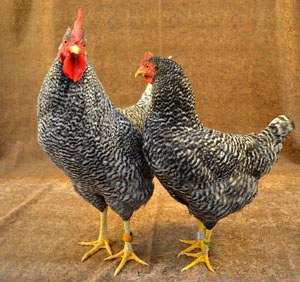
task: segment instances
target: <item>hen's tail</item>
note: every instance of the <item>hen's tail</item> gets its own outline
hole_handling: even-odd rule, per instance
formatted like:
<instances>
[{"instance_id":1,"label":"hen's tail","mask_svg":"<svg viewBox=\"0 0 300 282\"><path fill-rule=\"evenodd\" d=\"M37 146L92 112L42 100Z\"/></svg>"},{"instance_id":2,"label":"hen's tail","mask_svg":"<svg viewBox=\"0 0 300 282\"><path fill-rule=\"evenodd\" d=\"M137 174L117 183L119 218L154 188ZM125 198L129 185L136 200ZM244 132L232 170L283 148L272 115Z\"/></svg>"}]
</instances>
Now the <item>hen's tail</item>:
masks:
<instances>
[{"instance_id":1,"label":"hen's tail","mask_svg":"<svg viewBox=\"0 0 300 282\"><path fill-rule=\"evenodd\" d=\"M251 136L253 139L255 145L253 151L249 150L247 154L246 163L245 170L257 179L269 172L274 162L278 160L279 153L282 148L284 142L289 134L295 127L293 122L287 117L282 114L271 121L267 127L263 130L258 133Z\"/></svg>"},{"instance_id":2,"label":"hen's tail","mask_svg":"<svg viewBox=\"0 0 300 282\"><path fill-rule=\"evenodd\" d=\"M272 134L273 144L274 148L277 154L280 150L281 150L283 142L284 142L289 134L295 127L293 121L286 116L285 115L281 115L272 120L266 129L267 130Z\"/></svg>"}]
</instances>

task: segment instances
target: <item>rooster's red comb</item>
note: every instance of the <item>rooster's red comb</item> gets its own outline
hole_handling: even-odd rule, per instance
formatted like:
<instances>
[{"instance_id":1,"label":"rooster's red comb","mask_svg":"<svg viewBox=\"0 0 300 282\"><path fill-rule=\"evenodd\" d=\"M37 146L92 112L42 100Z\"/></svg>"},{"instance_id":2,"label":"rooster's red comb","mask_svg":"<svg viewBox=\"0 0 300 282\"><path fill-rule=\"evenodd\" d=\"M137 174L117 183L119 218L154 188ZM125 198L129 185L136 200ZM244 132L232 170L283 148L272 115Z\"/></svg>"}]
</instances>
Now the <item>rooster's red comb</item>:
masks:
<instances>
[{"instance_id":1,"label":"rooster's red comb","mask_svg":"<svg viewBox=\"0 0 300 282\"><path fill-rule=\"evenodd\" d=\"M82 34L83 36L82 29L82 21L84 13L82 9L80 7L78 10L77 18L74 23L74 26L72 32L72 39L74 42L78 42L82 40Z\"/></svg>"}]
</instances>

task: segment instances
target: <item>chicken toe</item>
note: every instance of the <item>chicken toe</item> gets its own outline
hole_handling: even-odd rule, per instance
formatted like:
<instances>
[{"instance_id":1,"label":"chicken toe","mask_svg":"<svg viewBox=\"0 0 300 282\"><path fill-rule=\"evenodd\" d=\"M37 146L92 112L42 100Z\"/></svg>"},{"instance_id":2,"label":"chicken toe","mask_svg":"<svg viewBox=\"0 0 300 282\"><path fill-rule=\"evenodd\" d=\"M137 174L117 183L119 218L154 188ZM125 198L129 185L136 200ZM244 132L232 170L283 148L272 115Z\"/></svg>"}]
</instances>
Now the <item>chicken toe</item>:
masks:
<instances>
[{"instance_id":1,"label":"chicken toe","mask_svg":"<svg viewBox=\"0 0 300 282\"><path fill-rule=\"evenodd\" d=\"M192 245L183 250L178 254L178 257L184 254L186 254L196 249L200 249L200 251L203 247L204 240L205 236L205 227L203 223L199 220L199 222L197 234L197 238L194 240L180 240L180 242L187 244L188 244Z\"/></svg>"},{"instance_id":2,"label":"chicken toe","mask_svg":"<svg viewBox=\"0 0 300 282\"><path fill-rule=\"evenodd\" d=\"M178 254L178 257L184 254L188 254L192 251L196 249L200 249L200 251L203 247L203 244L204 240L200 240L196 239L198 240L180 240L180 242L192 245L183 250Z\"/></svg>"},{"instance_id":3,"label":"chicken toe","mask_svg":"<svg viewBox=\"0 0 300 282\"><path fill-rule=\"evenodd\" d=\"M181 272L182 272L189 269L199 263L205 263L205 264L210 271L214 272L214 271L210 263L208 256L208 252L201 252L197 253L187 254L187 256L196 257L196 259L181 270Z\"/></svg>"},{"instance_id":4,"label":"chicken toe","mask_svg":"<svg viewBox=\"0 0 300 282\"><path fill-rule=\"evenodd\" d=\"M145 265L149 265L141 259L134 253L131 242L132 242L133 238L130 231L130 225L129 221L125 221L124 223L125 227L125 232L123 236L124 246L123 250L114 255L109 256L104 260L113 260L111 259L121 258L121 261L114 273L114 276L116 276L122 268L123 268L127 261L133 260L139 263Z\"/></svg>"},{"instance_id":5,"label":"chicken toe","mask_svg":"<svg viewBox=\"0 0 300 282\"><path fill-rule=\"evenodd\" d=\"M210 230L206 229L205 234L205 238L200 240L201 239L195 240L196 242L186 249L179 253L181 254L185 254L190 257L195 257L196 259L181 270L182 271L188 270L189 269L199 263L205 263L205 264L210 271L214 272L214 271L210 263L208 256L210 242L212 231L213 230ZM201 251L197 253L188 253L191 251L195 249L200 247Z\"/></svg>"},{"instance_id":6,"label":"chicken toe","mask_svg":"<svg viewBox=\"0 0 300 282\"><path fill-rule=\"evenodd\" d=\"M83 246L93 246L93 248L84 254L81 260L82 262L84 261L97 252L101 249L106 249L109 255L113 255L110 246L109 241L107 238L107 208L103 211L105 212L100 212L100 227L98 240L90 242L80 242L79 244Z\"/></svg>"}]
</instances>

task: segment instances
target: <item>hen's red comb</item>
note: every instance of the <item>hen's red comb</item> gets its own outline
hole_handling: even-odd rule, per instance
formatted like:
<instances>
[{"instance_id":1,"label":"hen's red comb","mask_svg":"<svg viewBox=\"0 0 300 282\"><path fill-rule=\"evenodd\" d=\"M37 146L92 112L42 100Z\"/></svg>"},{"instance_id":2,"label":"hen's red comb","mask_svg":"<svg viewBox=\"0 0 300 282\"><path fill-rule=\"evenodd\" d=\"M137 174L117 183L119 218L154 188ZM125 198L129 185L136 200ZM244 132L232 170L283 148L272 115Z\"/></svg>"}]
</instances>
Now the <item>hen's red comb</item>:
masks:
<instances>
[{"instance_id":1,"label":"hen's red comb","mask_svg":"<svg viewBox=\"0 0 300 282\"><path fill-rule=\"evenodd\" d=\"M82 21L84 13L82 9L80 7L78 10L77 18L74 23L74 26L72 32L72 40L75 42L79 42L82 38Z\"/></svg>"},{"instance_id":2,"label":"hen's red comb","mask_svg":"<svg viewBox=\"0 0 300 282\"><path fill-rule=\"evenodd\" d=\"M153 55L151 52L146 52L144 55L144 56L141 62L142 63L146 60L154 56Z\"/></svg>"}]
</instances>

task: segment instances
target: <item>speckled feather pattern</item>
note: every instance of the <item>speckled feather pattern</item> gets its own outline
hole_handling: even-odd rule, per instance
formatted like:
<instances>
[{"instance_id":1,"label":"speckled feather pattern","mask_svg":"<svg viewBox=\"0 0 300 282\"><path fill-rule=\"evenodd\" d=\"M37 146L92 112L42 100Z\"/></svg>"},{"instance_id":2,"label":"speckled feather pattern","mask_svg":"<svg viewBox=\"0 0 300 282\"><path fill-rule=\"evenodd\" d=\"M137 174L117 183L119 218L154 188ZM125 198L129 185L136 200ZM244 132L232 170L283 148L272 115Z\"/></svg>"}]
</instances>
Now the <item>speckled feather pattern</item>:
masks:
<instances>
[{"instance_id":1,"label":"speckled feather pattern","mask_svg":"<svg viewBox=\"0 0 300 282\"><path fill-rule=\"evenodd\" d=\"M139 130L118 110L114 106L107 96L102 85L92 67L87 62L87 67L81 80L75 83L66 77L62 71L62 64L57 57L44 80L39 94L38 103L38 141L43 151L50 157L53 162L69 176L76 191L87 201L101 211L108 205L125 220L129 219L134 211L147 202L153 193L152 173L145 160L142 151L142 136Z\"/></svg>"},{"instance_id":2,"label":"speckled feather pattern","mask_svg":"<svg viewBox=\"0 0 300 282\"><path fill-rule=\"evenodd\" d=\"M257 183L259 178L270 171L272 164L276 161L283 142L294 127L293 123L285 116L279 116L272 121L267 128L256 134L243 135L239 134L228 134L205 127L201 122L195 111L194 94L190 83L182 68L178 64L171 60L158 57L153 57L147 60L157 65L158 71L154 78L152 94L152 111L146 120L144 135L144 153L148 162L161 183L176 200L186 205L190 212L210 229L222 218L242 208L254 198L257 192Z\"/></svg>"},{"instance_id":3,"label":"speckled feather pattern","mask_svg":"<svg viewBox=\"0 0 300 282\"><path fill-rule=\"evenodd\" d=\"M144 129L144 125L146 118L151 110L152 100L152 93L151 95L152 88L152 84L148 84L145 90L141 96L141 97L137 103L128 107L119 109L132 123L133 124L134 124L142 133Z\"/></svg>"}]
</instances>

